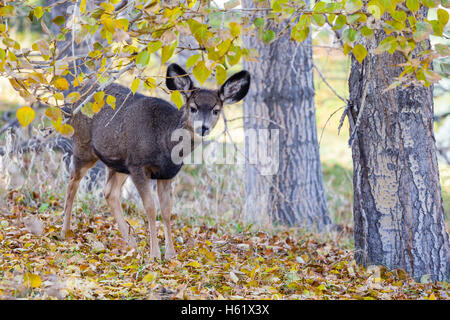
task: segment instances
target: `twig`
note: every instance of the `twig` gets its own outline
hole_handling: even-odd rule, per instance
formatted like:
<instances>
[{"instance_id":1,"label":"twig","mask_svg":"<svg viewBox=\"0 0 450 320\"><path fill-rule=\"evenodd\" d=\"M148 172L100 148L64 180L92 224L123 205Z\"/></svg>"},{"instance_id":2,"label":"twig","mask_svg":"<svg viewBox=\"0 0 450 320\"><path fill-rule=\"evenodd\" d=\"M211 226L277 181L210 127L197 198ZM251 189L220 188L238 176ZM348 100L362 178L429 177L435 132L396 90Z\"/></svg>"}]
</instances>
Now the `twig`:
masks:
<instances>
[{"instance_id":1,"label":"twig","mask_svg":"<svg viewBox=\"0 0 450 320\"><path fill-rule=\"evenodd\" d=\"M126 67L122 69L114 76L110 78L107 82L102 85L99 86L98 91L100 91L118 79L122 74L131 69L135 66L135 63L133 62ZM74 115L79 112L84 105L89 101L90 101L96 92L98 90L93 90L93 92L87 96L85 100L79 105L76 108L72 113L72 115Z\"/></svg>"},{"instance_id":2,"label":"twig","mask_svg":"<svg viewBox=\"0 0 450 320\"><path fill-rule=\"evenodd\" d=\"M314 63L313 65L314 69L318 72L319 75L322 80L335 95L341 100L346 103L347 103L347 99L344 98L338 94L328 82L321 72Z\"/></svg>"}]
</instances>

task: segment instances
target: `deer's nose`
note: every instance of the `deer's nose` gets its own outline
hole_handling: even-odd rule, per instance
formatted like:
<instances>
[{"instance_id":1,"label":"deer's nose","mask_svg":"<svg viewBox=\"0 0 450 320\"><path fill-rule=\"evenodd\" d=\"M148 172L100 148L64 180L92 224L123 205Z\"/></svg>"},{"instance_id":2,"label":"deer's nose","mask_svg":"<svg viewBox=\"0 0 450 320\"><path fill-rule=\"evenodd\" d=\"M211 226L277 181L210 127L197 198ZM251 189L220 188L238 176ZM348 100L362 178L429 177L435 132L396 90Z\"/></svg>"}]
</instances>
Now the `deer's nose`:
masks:
<instances>
[{"instance_id":1,"label":"deer's nose","mask_svg":"<svg viewBox=\"0 0 450 320\"><path fill-rule=\"evenodd\" d=\"M209 129L209 128L203 125L201 129L202 131L202 136L206 135L205 134Z\"/></svg>"}]
</instances>

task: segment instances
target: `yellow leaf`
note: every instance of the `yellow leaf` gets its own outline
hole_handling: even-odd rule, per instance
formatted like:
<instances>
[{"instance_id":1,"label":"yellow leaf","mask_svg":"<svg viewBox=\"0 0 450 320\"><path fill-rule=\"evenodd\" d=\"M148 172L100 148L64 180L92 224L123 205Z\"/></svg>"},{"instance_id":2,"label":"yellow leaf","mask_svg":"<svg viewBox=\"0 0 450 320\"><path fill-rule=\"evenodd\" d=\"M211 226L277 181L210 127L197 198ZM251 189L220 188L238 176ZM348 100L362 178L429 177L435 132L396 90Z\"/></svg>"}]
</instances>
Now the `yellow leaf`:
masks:
<instances>
[{"instance_id":1,"label":"yellow leaf","mask_svg":"<svg viewBox=\"0 0 450 320\"><path fill-rule=\"evenodd\" d=\"M45 115L50 119L54 121L57 121L60 117L61 119L62 114L60 109L56 107L52 107L52 106L48 108L47 108L45 112Z\"/></svg>"},{"instance_id":2,"label":"yellow leaf","mask_svg":"<svg viewBox=\"0 0 450 320\"><path fill-rule=\"evenodd\" d=\"M148 283L150 283L156 280L157 276L157 272L149 272L148 274L143 277L142 281Z\"/></svg>"},{"instance_id":3,"label":"yellow leaf","mask_svg":"<svg viewBox=\"0 0 450 320\"><path fill-rule=\"evenodd\" d=\"M163 64L171 58L177 46L177 42L176 40L173 44L166 46L162 47L161 54L161 64Z\"/></svg>"},{"instance_id":4,"label":"yellow leaf","mask_svg":"<svg viewBox=\"0 0 450 320\"><path fill-rule=\"evenodd\" d=\"M211 71L206 67L205 62L206 61L199 61L193 69L193 73L196 79L202 84L207 80L211 73Z\"/></svg>"},{"instance_id":5,"label":"yellow leaf","mask_svg":"<svg viewBox=\"0 0 450 320\"><path fill-rule=\"evenodd\" d=\"M436 298L434 294L435 293L431 293L428 298L428 300L436 300Z\"/></svg>"},{"instance_id":6,"label":"yellow leaf","mask_svg":"<svg viewBox=\"0 0 450 320\"><path fill-rule=\"evenodd\" d=\"M86 8L86 0L81 0L80 7L80 12L83 13L85 12Z\"/></svg>"},{"instance_id":7,"label":"yellow leaf","mask_svg":"<svg viewBox=\"0 0 450 320\"><path fill-rule=\"evenodd\" d=\"M137 227L141 224L139 222L135 220L130 218L126 218L126 220L130 225L134 227Z\"/></svg>"},{"instance_id":8,"label":"yellow leaf","mask_svg":"<svg viewBox=\"0 0 450 320\"><path fill-rule=\"evenodd\" d=\"M81 96L79 92L72 92L65 98L67 99L65 99L67 103L74 103L79 100Z\"/></svg>"},{"instance_id":9,"label":"yellow leaf","mask_svg":"<svg viewBox=\"0 0 450 320\"><path fill-rule=\"evenodd\" d=\"M68 90L69 86L69 84L65 78L60 77L55 80L54 85L58 90Z\"/></svg>"},{"instance_id":10,"label":"yellow leaf","mask_svg":"<svg viewBox=\"0 0 450 320\"><path fill-rule=\"evenodd\" d=\"M98 113L104 105L105 104L104 100L99 100L101 101L95 101L92 105L92 109L94 113Z\"/></svg>"},{"instance_id":11,"label":"yellow leaf","mask_svg":"<svg viewBox=\"0 0 450 320\"><path fill-rule=\"evenodd\" d=\"M131 88L132 92L134 93L132 94L135 94L139 87L140 81L140 79L139 78L135 78L132 83Z\"/></svg>"},{"instance_id":12,"label":"yellow leaf","mask_svg":"<svg viewBox=\"0 0 450 320\"><path fill-rule=\"evenodd\" d=\"M70 137L73 135L74 131L73 127L68 124L63 124L60 128L60 133L65 136Z\"/></svg>"},{"instance_id":13,"label":"yellow leaf","mask_svg":"<svg viewBox=\"0 0 450 320\"><path fill-rule=\"evenodd\" d=\"M357 44L352 50L353 54L359 63L363 63L362 62L367 55L367 51L365 47L363 45L359 44Z\"/></svg>"},{"instance_id":14,"label":"yellow leaf","mask_svg":"<svg viewBox=\"0 0 450 320\"><path fill-rule=\"evenodd\" d=\"M99 103L103 101L104 99L104 95L106 94L102 91L99 91L94 94L94 98L95 102Z\"/></svg>"},{"instance_id":15,"label":"yellow leaf","mask_svg":"<svg viewBox=\"0 0 450 320\"><path fill-rule=\"evenodd\" d=\"M108 95L106 99L107 104L111 106L113 110L114 108L115 110L116 104L116 98L114 96L110 95Z\"/></svg>"},{"instance_id":16,"label":"yellow leaf","mask_svg":"<svg viewBox=\"0 0 450 320\"><path fill-rule=\"evenodd\" d=\"M227 73L224 67L220 65L217 65L216 68L216 81L218 85L220 85L224 83L226 81Z\"/></svg>"},{"instance_id":17,"label":"yellow leaf","mask_svg":"<svg viewBox=\"0 0 450 320\"><path fill-rule=\"evenodd\" d=\"M183 102L183 98L181 94L178 90L171 92L171 100L174 102L178 109L179 109L183 106L184 100Z\"/></svg>"},{"instance_id":18,"label":"yellow leaf","mask_svg":"<svg viewBox=\"0 0 450 320\"><path fill-rule=\"evenodd\" d=\"M115 26L114 22L111 18L107 17L105 17L101 19L101 22L104 26L109 32L114 33L115 31Z\"/></svg>"},{"instance_id":19,"label":"yellow leaf","mask_svg":"<svg viewBox=\"0 0 450 320\"><path fill-rule=\"evenodd\" d=\"M229 27L230 25L230 31L231 33L234 37L238 37L240 35L241 29L241 25L235 22L230 22Z\"/></svg>"},{"instance_id":20,"label":"yellow leaf","mask_svg":"<svg viewBox=\"0 0 450 320\"><path fill-rule=\"evenodd\" d=\"M23 280L23 284L28 287L35 288L40 287L42 282L41 278L38 275L30 273L26 273L24 276Z\"/></svg>"},{"instance_id":21,"label":"yellow leaf","mask_svg":"<svg viewBox=\"0 0 450 320\"><path fill-rule=\"evenodd\" d=\"M26 106L27 107L23 107L17 110L16 115L18 120L20 124L24 127L28 126L34 119L35 115L35 111L30 107Z\"/></svg>"},{"instance_id":22,"label":"yellow leaf","mask_svg":"<svg viewBox=\"0 0 450 320\"><path fill-rule=\"evenodd\" d=\"M193 261L189 262L186 266L188 266L196 268L201 267L200 263L197 261Z\"/></svg>"},{"instance_id":23,"label":"yellow leaf","mask_svg":"<svg viewBox=\"0 0 450 320\"><path fill-rule=\"evenodd\" d=\"M40 6L36 7L34 10L34 14L37 19L39 19L43 16L44 12L42 7Z\"/></svg>"}]
</instances>

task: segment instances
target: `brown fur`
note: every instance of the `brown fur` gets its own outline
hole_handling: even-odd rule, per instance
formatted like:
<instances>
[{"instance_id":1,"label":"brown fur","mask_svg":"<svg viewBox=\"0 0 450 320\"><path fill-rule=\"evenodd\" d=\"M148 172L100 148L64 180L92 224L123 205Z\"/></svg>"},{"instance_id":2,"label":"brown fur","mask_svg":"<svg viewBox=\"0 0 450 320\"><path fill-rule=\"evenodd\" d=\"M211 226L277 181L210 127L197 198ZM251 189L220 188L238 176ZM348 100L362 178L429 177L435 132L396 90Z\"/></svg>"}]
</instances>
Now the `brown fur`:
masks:
<instances>
[{"instance_id":1,"label":"brown fur","mask_svg":"<svg viewBox=\"0 0 450 320\"><path fill-rule=\"evenodd\" d=\"M80 180L99 159L109 167L108 177L104 193L125 242L132 247L136 247L136 242L129 233L129 228L124 218L120 204L120 196L121 188L129 174L140 195L149 220L151 257L160 258L160 252L156 235L156 209L151 192L149 179L158 179L157 187L166 239L165 257L168 259L176 256L171 237L170 217L171 211L170 189L171 181L179 171L182 165L173 163L171 157L172 148L178 143L171 141L172 132L176 129L185 128L191 133L192 144L195 139L191 110L195 111L196 119L201 119L203 126L208 126L208 132L216 124L218 116L211 112L215 109L221 110L224 101L234 101L248 92L249 76L245 71L240 72L241 77L228 81L218 90L197 89L193 87L192 82L183 69L176 65L170 65L168 71L168 77L177 77L174 84L167 83L170 89L178 89L179 84L190 86L181 88L185 97L186 103L180 110L164 100L137 94L133 95L129 89L117 84L110 85L104 91L106 95L113 95L116 99L116 111L105 105L92 119L81 113L74 115L70 122L75 130L73 138L73 166L67 191L64 211L65 219L60 235L64 238L69 230L72 207ZM244 87L236 86L236 80L245 82Z\"/></svg>"}]
</instances>

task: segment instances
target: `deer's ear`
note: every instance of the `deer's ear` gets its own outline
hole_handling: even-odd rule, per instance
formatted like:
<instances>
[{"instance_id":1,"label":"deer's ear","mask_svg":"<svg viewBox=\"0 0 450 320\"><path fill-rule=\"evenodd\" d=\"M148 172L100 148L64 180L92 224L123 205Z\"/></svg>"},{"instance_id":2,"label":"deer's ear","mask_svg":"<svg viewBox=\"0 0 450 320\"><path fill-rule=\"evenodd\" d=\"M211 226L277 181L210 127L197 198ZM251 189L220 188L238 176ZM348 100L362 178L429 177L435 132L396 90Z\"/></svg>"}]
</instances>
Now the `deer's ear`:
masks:
<instances>
[{"instance_id":1,"label":"deer's ear","mask_svg":"<svg viewBox=\"0 0 450 320\"><path fill-rule=\"evenodd\" d=\"M237 102L241 100L245 97L248 92L250 85L250 81L251 77L249 72L244 70L237 73L233 75L223 84L219 90L219 96L223 103L224 104L232 104Z\"/></svg>"},{"instance_id":2,"label":"deer's ear","mask_svg":"<svg viewBox=\"0 0 450 320\"><path fill-rule=\"evenodd\" d=\"M173 90L178 90L186 96L190 95L191 91L194 87L193 82L185 70L177 64L174 63L169 66L167 70L166 81L166 85L168 89Z\"/></svg>"}]
</instances>

